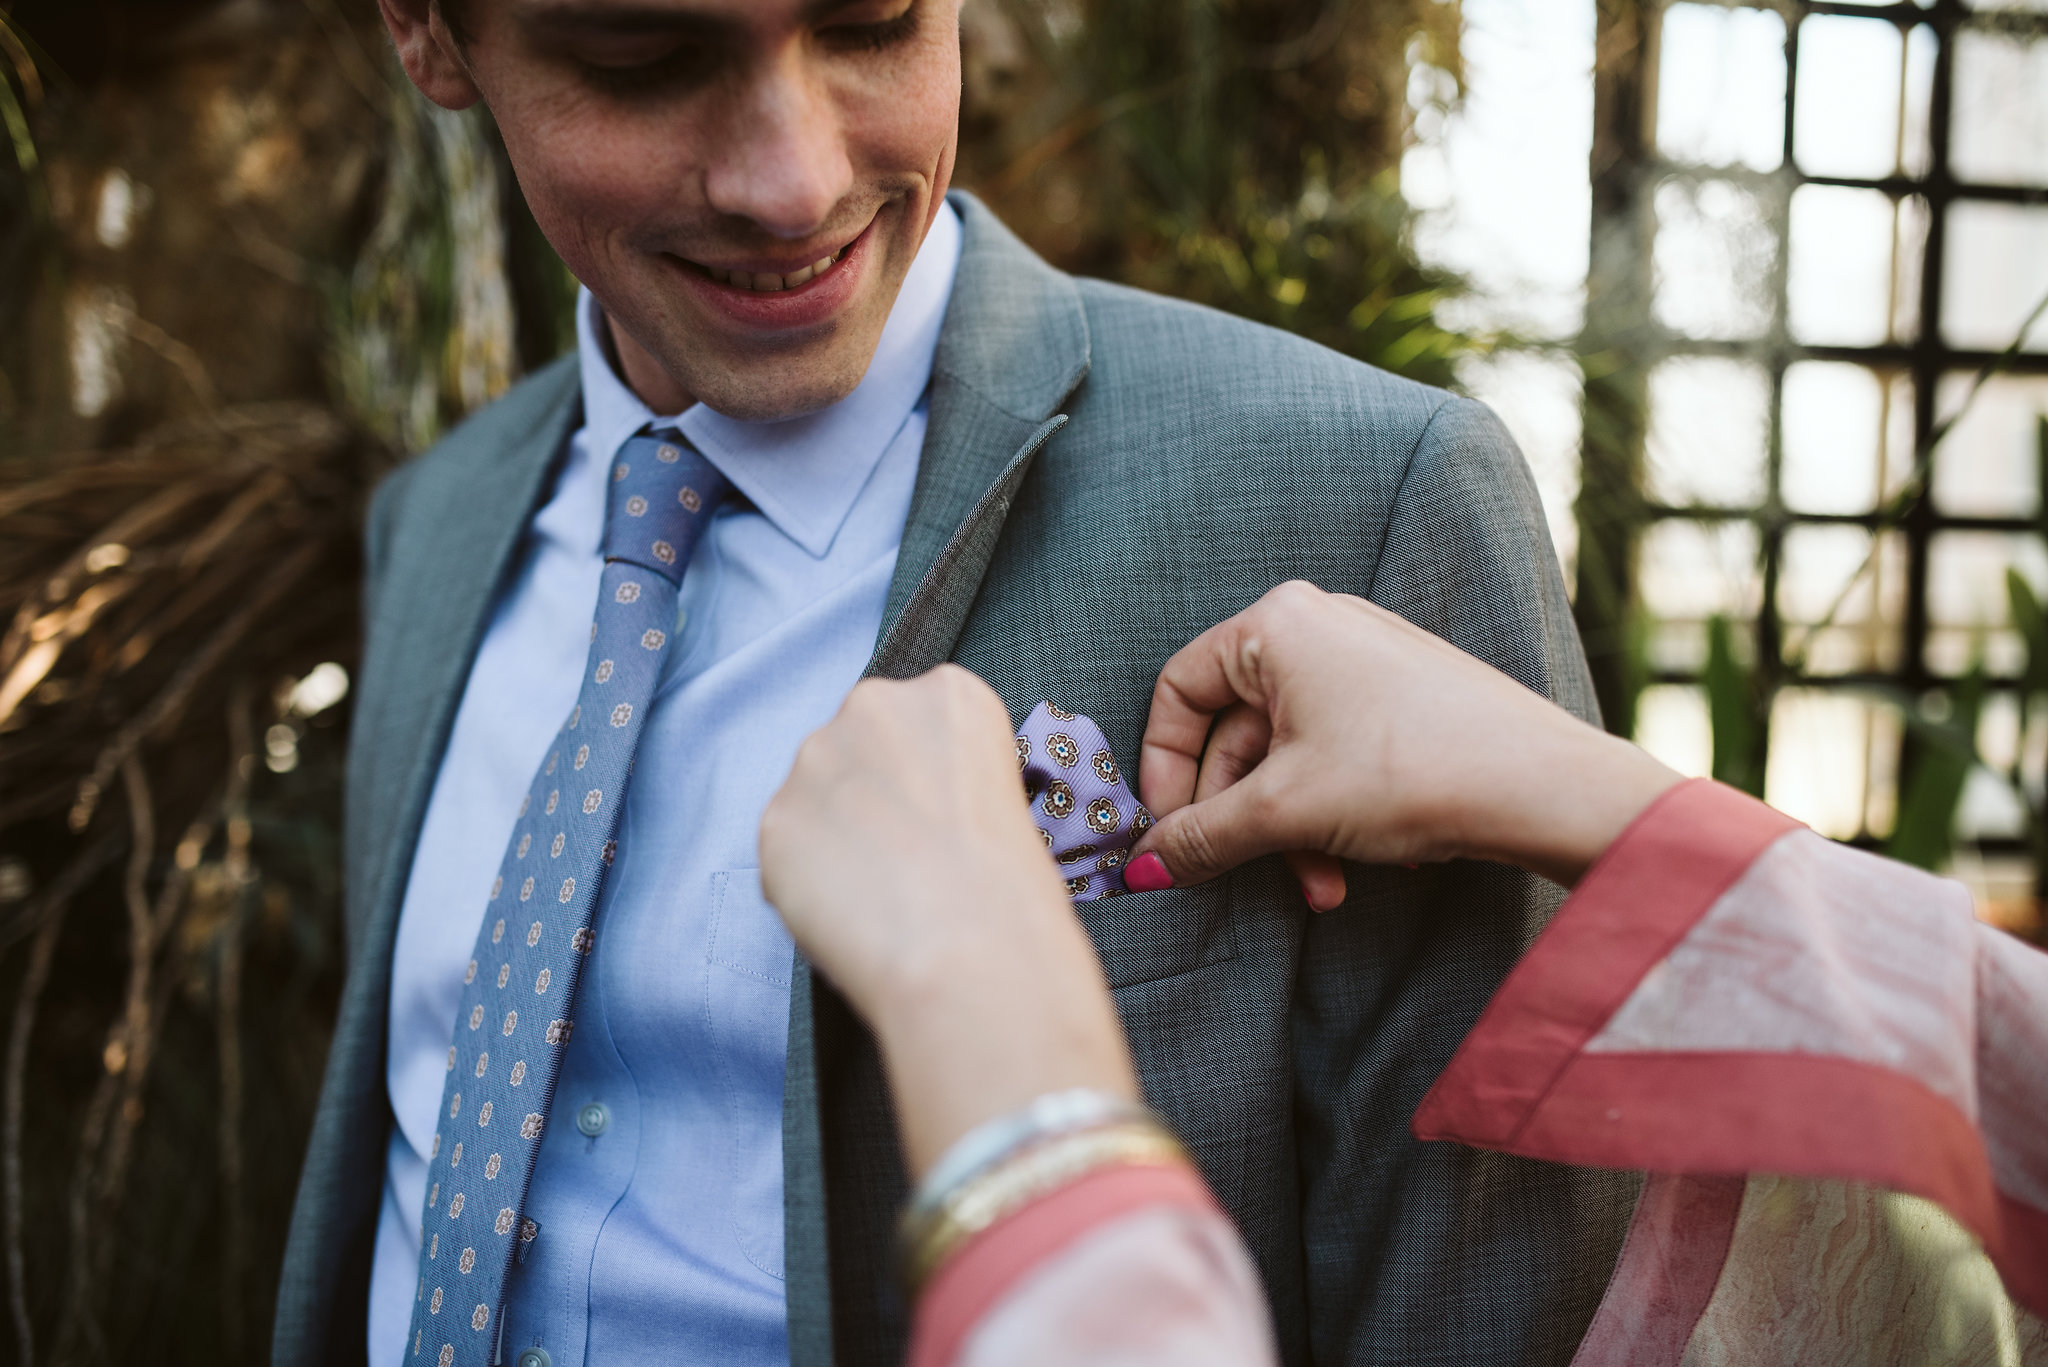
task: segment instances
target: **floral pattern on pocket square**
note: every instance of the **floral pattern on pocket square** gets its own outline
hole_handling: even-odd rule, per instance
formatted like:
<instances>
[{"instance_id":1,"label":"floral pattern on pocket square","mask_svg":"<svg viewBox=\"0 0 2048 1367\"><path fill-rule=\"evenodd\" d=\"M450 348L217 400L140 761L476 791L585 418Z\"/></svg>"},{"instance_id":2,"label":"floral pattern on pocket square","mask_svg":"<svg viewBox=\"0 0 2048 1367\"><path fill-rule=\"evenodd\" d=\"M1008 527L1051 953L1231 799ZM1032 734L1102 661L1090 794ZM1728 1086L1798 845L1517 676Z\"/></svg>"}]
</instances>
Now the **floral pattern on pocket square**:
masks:
<instances>
[{"instance_id":1,"label":"floral pattern on pocket square","mask_svg":"<svg viewBox=\"0 0 2048 1367\"><path fill-rule=\"evenodd\" d=\"M1090 718L1059 710L1043 701L1026 719L1016 738L1016 750L1031 811L1075 903L1097 900L1127 892L1122 873L1125 853L1153 820L1127 784L1102 732Z\"/></svg>"}]
</instances>

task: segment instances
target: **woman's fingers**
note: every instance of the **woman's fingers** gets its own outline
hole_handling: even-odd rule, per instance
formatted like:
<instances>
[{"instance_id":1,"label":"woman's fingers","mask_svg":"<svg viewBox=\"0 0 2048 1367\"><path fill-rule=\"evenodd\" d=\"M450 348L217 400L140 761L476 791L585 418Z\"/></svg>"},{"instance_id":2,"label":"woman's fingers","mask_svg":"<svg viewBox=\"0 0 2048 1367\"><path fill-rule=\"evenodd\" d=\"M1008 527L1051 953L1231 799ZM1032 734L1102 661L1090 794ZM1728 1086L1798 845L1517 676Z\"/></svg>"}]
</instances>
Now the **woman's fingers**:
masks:
<instances>
[{"instance_id":1,"label":"woman's fingers","mask_svg":"<svg viewBox=\"0 0 2048 1367\"><path fill-rule=\"evenodd\" d=\"M1224 709L1216 718L1203 754L1194 794L1194 804L1205 802L1247 777L1269 755L1273 732L1271 718L1263 708L1238 702ZM1293 851L1285 856L1301 887L1304 898L1313 910L1326 910L1342 903L1346 893L1346 880L1340 863L1334 857L1314 851Z\"/></svg>"},{"instance_id":2,"label":"woman's fingers","mask_svg":"<svg viewBox=\"0 0 2048 1367\"><path fill-rule=\"evenodd\" d=\"M1267 756L1272 736L1271 720L1264 709L1237 702L1217 714L1202 755L1192 801L1204 801L1244 778Z\"/></svg>"},{"instance_id":3,"label":"woman's fingers","mask_svg":"<svg viewBox=\"0 0 2048 1367\"><path fill-rule=\"evenodd\" d=\"M1347 882L1341 862L1333 856L1316 851L1292 851L1284 856L1302 889L1305 900L1312 910L1320 912L1330 910L1342 904L1348 893Z\"/></svg>"},{"instance_id":4,"label":"woman's fingers","mask_svg":"<svg viewBox=\"0 0 2048 1367\"><path fill-rule=\"evenodd\" d=\"M1276 685L1268 657L1272 634L1297 634L1311 617L1329 612L1330 596L1303 582L1279 586L1248 609L1206 631L1168 660L1159 677L1140 755L1140 792L1161 823L1140 845L1147 868L1132 868L1131 886L1142 888L1205 881L1248 859L1291 847L1274 823L1288 811L1278 789L1270 797L1264 785L1238 791L1256 778L1272 752ZM1318 851L1294 851L1288 855L1309 905L1321 909L1342 902L1346 880L1336 859ZM1200 814L1175 817L1196 808Z\"/></svg>"},{"instance_id":5,"label":"woman's fingers","mask_svg":"<svg viewBox=\"0 0 2048 1367\"><path fill-rule=\"evenodd\" d=\"M1184 805L1157 820L1139 843L1125 882L1135 891L1203 883L1248 861L1267 854L1293 849L1299 842L1273 824L1282 811L1271 797L1272 765L1256 768L1249 777L1202 801Z\"/></svg>"},{"instance_id":6,"label":"woman's fingers","mask_svg":"<svg viewBox=\"0 0 2048 1367\"><path fill-rule=\"evenodd\" d=\"M1247 621L1257 607L1206 630L1168 660L1157 681L1139 757L1139 792L1155 815L1165 815L1194 800L1215 717L1237 704L1249 704L1263 711L1264 700L1242 668Z\"/></svg>"}]
</instances>

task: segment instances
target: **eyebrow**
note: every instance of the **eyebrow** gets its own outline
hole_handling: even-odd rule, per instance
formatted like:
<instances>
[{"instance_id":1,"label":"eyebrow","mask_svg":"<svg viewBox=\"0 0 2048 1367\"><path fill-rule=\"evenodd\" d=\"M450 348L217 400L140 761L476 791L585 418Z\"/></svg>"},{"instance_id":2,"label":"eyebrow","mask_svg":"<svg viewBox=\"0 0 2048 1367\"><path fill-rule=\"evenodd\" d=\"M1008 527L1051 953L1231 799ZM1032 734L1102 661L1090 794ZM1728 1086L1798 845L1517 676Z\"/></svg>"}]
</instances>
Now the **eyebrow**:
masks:
<instances>
[{"instance_id":1,"label":"eyebrow","mask_svg":"<svg viewBox=\"0 0 2048 1367\"><path fill-rule=\"evenodd\" d=\"M649 33L676 34L709 38L730 35L744 26L727 15L705 13L668 4L638 3L634 0L604 0L599 4L586 0L537 0L520 6L518 18L526 24L546 30L596 32L636 35ZM853 4L856 0L807 0L798 17L804 23L816 22Z\"/></svg>"},{"instance_id":2,"label":"eyebrow","mask_svg":"<svg viewBox=\"0 0 2048 1367\"><path fill-rule=\"evenodd\" d=\"M730 33L739 26L724 16L699 13L670 6L627 3L589 4L584 0L544 0L519 7L518 18L528 26L552 32L595 32L633 35L655 33L675 33L708 37Z\"/></svg>"}]
</instances>

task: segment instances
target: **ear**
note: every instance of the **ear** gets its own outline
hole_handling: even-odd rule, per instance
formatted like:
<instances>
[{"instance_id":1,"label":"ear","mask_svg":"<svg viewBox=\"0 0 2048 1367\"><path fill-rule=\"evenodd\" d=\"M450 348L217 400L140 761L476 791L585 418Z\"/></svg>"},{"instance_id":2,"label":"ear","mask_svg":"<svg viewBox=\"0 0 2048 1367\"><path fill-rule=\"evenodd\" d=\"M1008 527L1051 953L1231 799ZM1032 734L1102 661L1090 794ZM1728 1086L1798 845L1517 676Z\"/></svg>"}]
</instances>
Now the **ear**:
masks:
<instances>
[{"instance_id":1,"label":"ear","mask_svg":"<svg viewBox=\"0 0 2048 1367\"><path fill-rule=\"evenodd\" d=\"M452 111L467 108L482 97L471 76L461 48L434 0L379 0L379 7L401 63L409 78L429 100Z\"/></svg>"}]
</instances>

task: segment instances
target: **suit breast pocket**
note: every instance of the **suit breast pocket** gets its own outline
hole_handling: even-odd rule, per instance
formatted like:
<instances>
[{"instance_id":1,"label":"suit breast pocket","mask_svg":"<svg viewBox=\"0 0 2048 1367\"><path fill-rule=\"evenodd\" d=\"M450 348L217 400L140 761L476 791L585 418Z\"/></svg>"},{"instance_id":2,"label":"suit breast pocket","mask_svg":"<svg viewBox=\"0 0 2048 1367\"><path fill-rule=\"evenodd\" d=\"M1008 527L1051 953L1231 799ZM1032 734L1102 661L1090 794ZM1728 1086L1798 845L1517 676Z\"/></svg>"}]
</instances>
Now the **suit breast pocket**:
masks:
<instances>
[{"instance_id":1,"label":"suit breast pocket","mask_svg":"<svg viewBox=\"0 0 2048 1367\"><path fill-rule=\"evenodd\" d=\"M1223 878L1194 887L1139 894L1128 894L1077 904L1075 909L1098 950L1109 985L1114 989L1176 976L1237 957L1238 947L1232 915L1231 879Z\"/></svg>"},{"instance_id":2,"label":"suit breast pocket","mask_svg":"<svg viewBox=\"0 0 2048 1367\"><path fill-rule=\"evenodd\" d=\"M761 895L758 869L720 871L712 876L711 917L706 960L708 1029L727 1131L726 1170L718 1177L728 1185L733 1231L741 1253L760 1271L780 1281L784 1274L782 1105L793 946L778 916Z\"/></svg>"}]
</instances>

